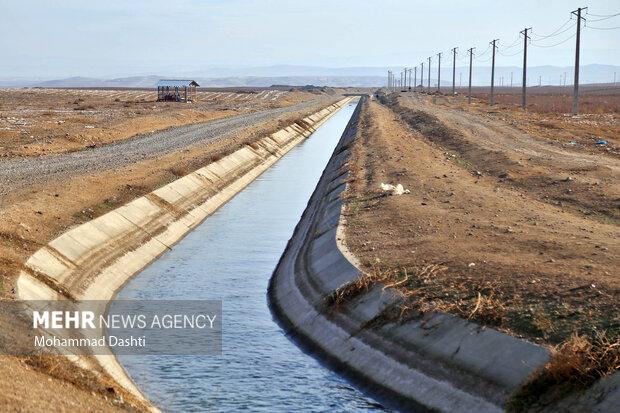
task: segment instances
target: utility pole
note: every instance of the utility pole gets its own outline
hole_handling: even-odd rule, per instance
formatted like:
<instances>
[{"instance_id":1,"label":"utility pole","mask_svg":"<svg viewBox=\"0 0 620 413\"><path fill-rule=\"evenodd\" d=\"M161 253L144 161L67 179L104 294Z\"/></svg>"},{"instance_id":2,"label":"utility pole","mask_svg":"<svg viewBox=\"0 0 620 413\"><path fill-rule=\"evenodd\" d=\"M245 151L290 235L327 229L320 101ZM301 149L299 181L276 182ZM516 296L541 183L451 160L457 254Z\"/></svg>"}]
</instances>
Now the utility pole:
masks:
<instances>
[{"instance_id":1,"label":"utility pole","mask_svg":"<svg viewBox=\"0 0 620 413\"><path fill-rule=\"evenodd\" d=\"M430 57L428 57L428 89L430 93L431 85L431 62L432 56Z\"/></svg>"},{"instance_id":2,"label":"utility pole","mask_svg":"<svg viewBox=\"0 0 620 413\"><path fill-rule=\"evenodd\" d=\"M417 66L415 66L414 69L414 91L417 87Z\"/></svg>"},{"instance_id":3,"label":"utility pole","mask_svg":"<svg viewBox=\"0 0 620 413\"><path fill-rule=\"evenodd\" d=\"M513 73L511 70L510 77L510 86L512 89L513 85Z\"/></svg>"},{"instance_id":4,"label":"utility pole","mask_svg":"<svg viewBox=\"0 0 620 413\"><path fill-rule=\"evenodd\" d=\"M472 76L472 68L473 54L473 50L476 48L469 48L468 51L470 55L469 64L469 77L468 96L468 103L471 103L471 96Z\"/></svg>"},{"instance_id":5,"label":"utility pole","mask_svg":"<svg viewBox=\"0 0 620 413\"><path fill-rule=\"evenodd\" d=\"M453 55L453 64L452 83L452 94L454 97L455 93L455 67L456 59L457 47L455 47L452 49Z\"/></svg>"},{"instance_id":6,"label":"utility pole","mask_svg":"<svg viewBox=\"0 0 620 413\"><path fill-rule=\"evenodd\" d=\"M412 68L408 68L407 70L409 74L409 75L408 84L409 82L408 90L411 90L411 82L412 72Z\"/></svg>"},{"instance_id":7,"label":"utility pole","mask_svg":"<svg viewBox=\"0 0 620 413\"><path fill-rule=\"evenodd\" d=\"M495 64L496 42L499 40L495 39L490 42L492 46L492 64L491 81L491 85L490 104L491 106L494 105L494 86Z\"/></svg>"},{"instance_id":8,"label":"utility pole","mask_svg":"<svg viewBox=\"0 0 620 413\"><path fill-rule=\"evenodd\" d=\"M387 72L388 76L387 77L387 86L388 90L390 89L391 85L391 72L389 69Z\"/></svg>"},{"instance_id":9,"label":"utility pole","mask_svg":"<svg viewBox=\"0 0 620 413\"><path fill-rule=\"evenodd\" d=\"M421 80L420 84L423 91L423 86L424 82L423 82L424 66L424 62L422 62L421 65Z\"/></svg>"},{"instance_id":10,"label":"utility pole","mask_svg":"<svg viewBox=\"0 0 620 413\"><path fill-rule=\"evenodd\" d=\"M413 69L411 68L407 69L407 70L409 73L409 85L408 90L411 90L411 74Z\"/></svg>"},{"instance_id":11,"label":"utility pole","mask_svg":"<svg viewBox=\"0 0 620 413\"><path fill-rule=\"evenodd\" d=\"M572 112L574 116L578 113L579 83L579 69L580 47L580 42L581 20L586 20L581 15L583 10L587 10L587 7L583 8L581 7L571 13L577 16L576 44L575 57L575 65L574 84L573 99Z\"/></svg>"},{"instance_id":12,"label":"utility pole","mask_svg":"<svg viewBox=\"0 0 620 413\"><path fill-rule=\"evenodd\" d=\"M440 52L437 54L438 58L438 80L437 91L440 92L440 81L441 63L441 57L442 53Z\"/></svg>"},{"instance_id":13,"label":"utility pole","mask_svg":"<svg viewBox=\"0 0 620 413\"><path fill-rule=\"evenodd\" d=\"M613 83L615 87L616 85L616 72L614 72L614 82Z\"/></svg>"},{"instance_id":14,"label":"utility pole","mask_svg":"<svg viewBox=\"0 0 620 413\"><path fill-rule=\"evenodd\" d=\"M523 65L522 94L521 105L524 110L526 107L526 96L527 74L527 42L529 39L528 32L532 28L526 28L520 32L524 37L524 44Z\"/></svg>"},{"instance_id":15,"label":"utility pole","mask_svg":"<svg viewBox=\"0 0 620 413\"><path fill-rule=\"evenodd\" d=\"M542 77L543 76L539 75L539 85L537 86L541 87L542 85Z\"/></svg>"}]
</instances>

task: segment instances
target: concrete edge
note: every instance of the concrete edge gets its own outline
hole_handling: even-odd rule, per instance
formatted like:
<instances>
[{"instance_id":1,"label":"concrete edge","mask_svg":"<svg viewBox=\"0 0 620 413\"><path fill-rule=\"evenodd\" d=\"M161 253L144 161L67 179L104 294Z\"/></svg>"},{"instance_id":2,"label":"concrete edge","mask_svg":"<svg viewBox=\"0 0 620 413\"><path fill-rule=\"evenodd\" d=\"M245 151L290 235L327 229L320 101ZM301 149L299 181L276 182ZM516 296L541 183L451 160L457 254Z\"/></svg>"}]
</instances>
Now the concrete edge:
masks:
<instances>
[{"instance_id":1,"label":"concrete edge","mask_svg":"<svg viewBox=\"0 0 620 413\"><path fill-rule=\"evenodd\" d=\"M291 149L309 136L333 115L354 98L347 97L329 106L250 145L246 145L227 156L104 215L68 230L34 253L27 261L16 282L16 298L22 300L111 300L129 279L151 263L272 165ZM115 356L111 353L89 357L73 355L66 356L81 367L97 373L99 366L125 389L157 410L133 382Z\"/></svg>"},{"instance_id":2,"label":"concrete edge","mask_svg":"<svg viewBox=\"0 0 620 413\"><path fill-rule=\"evenodd\" d=\"M344 206L339 194L345 190L348 173L347 164L355 136L361 108L361 103L353 115L318 184L270 280L268 299L274 315L289 334L305 348L343 373L383 401L396 401L396 407L415 410L496 412L503 410L503 406L513 392L533 373L548 361L550 354L546 348L447 314L436 313L405 322L388 322L368 326L368 322L376 319L399 302L400 296L394 291L378 286L334 310L326 304L326 298L340 287L354 281L361 275L354 258L342 243L343 238L341 213Z\"/></svg>"}]
</instances>

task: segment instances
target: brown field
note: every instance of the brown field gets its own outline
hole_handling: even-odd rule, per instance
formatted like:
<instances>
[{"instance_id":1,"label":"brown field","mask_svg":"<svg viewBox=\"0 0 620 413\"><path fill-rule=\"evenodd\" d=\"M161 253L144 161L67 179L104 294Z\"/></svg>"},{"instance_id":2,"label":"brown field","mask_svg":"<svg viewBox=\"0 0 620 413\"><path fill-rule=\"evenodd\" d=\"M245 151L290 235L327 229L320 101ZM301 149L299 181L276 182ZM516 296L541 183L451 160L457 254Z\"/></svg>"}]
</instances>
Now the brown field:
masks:
<instances>
[{"instance_id":1,"label":"brown field","mask_svg":"<svg viewBox=\"0 0 620 413\"><path fill-rule=\"evenodd\" d=\"M527 110L539 113L571 113L572 107L573 90L572 86L545 86L537 87L527 87ZM612 84L596 84L594 85L584 85L580 86L579 113L584 114L620 114L620 87ZM495 87L495 102L500 105L521 107L521 87ZM472 96L482 101L489 101L490 87L472 87ZM456 88L459 95L466 96L468 92L467 88ZM443 93L451 91L447 86L443 91Z\"/></svg>"},{"instance_id":2,"label":"brown field","mask_svg":"<svg viewBox=\"0 0 620 413\"><path fill-rule=\"evenodd\" d=\"M196 101L191 103L156 102L156 91L132 89L107 90L101 89L35 89L0 89L0 157L29 156L65 152L106 144L140 134L192 123L204 122L240 113L291 105L312 98L313 94L305 92L269 89L253 90L249 89L199 90Z\"/></svg>"}]
</instances>

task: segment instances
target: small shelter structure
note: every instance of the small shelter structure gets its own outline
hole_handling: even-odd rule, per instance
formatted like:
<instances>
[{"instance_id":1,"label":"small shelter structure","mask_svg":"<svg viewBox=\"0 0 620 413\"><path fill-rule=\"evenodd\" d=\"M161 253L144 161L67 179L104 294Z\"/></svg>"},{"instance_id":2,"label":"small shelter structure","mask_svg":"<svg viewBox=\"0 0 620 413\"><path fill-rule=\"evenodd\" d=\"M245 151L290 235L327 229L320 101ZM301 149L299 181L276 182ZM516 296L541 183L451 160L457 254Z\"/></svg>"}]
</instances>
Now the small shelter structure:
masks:
<instances>
[{"instance_id":1,"label":"small shelter structure","mask_svg":"<svg viewBox=\"0 0 620 413\"><path fill-rule=\"evenodd\" d=\"M163 79L157 83L157 90L158 92L157 101L165 101L188 102L192 101L196 96L196 87L199 87L198 83L193 80Z\"/></svg>"}]
</instances>

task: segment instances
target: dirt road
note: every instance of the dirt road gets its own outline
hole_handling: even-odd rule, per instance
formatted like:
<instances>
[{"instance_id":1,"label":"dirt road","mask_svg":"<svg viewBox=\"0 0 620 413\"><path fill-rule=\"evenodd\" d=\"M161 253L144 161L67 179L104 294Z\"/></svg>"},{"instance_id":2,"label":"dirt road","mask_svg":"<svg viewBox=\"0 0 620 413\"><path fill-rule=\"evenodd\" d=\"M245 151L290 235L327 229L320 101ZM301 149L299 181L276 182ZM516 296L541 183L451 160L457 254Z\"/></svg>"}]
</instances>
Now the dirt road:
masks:
<instances>
[{"instance_id":1,"label":"dirt road","mask_svg":"<svg viewBox=\"0 0 620 413\"><path fill-rule=\"evenodd\" d=\"M618 203L618 161L615 157L562 148L535 135L527 135L515 128L482 116L436 105L423 98L402 96L384 105L372 102L365 107L352 161L353 178L347 205L347 244L361 260L368 273L392 278L415 303L411 308L436 309L455 313L538 342L558 343L568 339L573 333L586 334L605 330L613 341L620 335L619 287ZM379 183L401 184L411 192L400 196L384 196Z\"/></svg>"},{"instance_id":2,"label":"dirt road","mask_svg":"<svg viewBox=\"0 0 620 413\"><path fill-rule=\"evenodd\" d=\"M449 151L471 172L494 176L506 184L532 194L539 201L562 206L574 213L605 221L620 222L620 212L617 201L620 197L620 186L617 179L620 173L620 159L613 154L597 151L543 138L535 129L532 134L526 133L505 121L447 106L432 104L429 97L410 95L399 100L401 110L410 110L405 116L409 125Z\"/></svg>"},{"instance_id":3,"label":"dirt road","mask_svg":"<svg viewBox=\"0 0 620 413\"><path fill-rule=\"evenodd\" d=\"M20 158L0 161L0 198L14 190L42 183L52 178L59 178L117 168L176 151L190 148L205 142L228 137L248 127L283 114L301 110L317 104L317 100L310 100L291 106L238 115L210 122L174 128L137 137L112 144L71 153L45 156Z\"/></svg>"}]
</instances>

